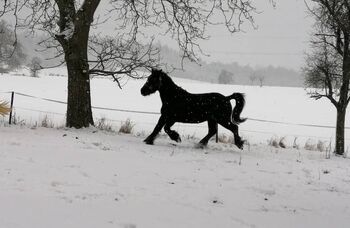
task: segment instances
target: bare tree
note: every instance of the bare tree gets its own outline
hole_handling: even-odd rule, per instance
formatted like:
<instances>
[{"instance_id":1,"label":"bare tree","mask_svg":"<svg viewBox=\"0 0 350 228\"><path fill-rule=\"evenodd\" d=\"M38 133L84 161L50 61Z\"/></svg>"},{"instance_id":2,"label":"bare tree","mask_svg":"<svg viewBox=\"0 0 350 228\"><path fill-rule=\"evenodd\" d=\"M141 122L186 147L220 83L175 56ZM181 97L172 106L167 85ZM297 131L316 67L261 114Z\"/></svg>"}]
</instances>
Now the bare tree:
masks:
<instances>
[{"instance_id":1,"label":"bare tree","mask_svg":"<svg viewBox=\"0 0 350 228\"><path fill-rule=\"evenodd\" d=\"M42 60L38 57L33 57L28 65L32 77L38 77L38 71L42 69L41 63L42 65Z\"/></svg>"},{"instance_id":2,"label":"bare tree","mask_svg":"<svg viewBox=\"0 0 350 228\"><path fill-rule=\"evenodd\" d=\"M218 78L218 83L223 84L232 84L234 81L234 74L231 72L225 70L221 70L221 71Z\"/></svg>"},{"instance_id":3,"label":"bare tree","mask_svg":"<svg viewBox=\"0 0 350 228\"><path fill-rule=\"evenodd\" d=\"M88 126L93 124L90 91L90 74L111 76L118 82L121 74L127 74L135 77L136 70L154 65L154 61L149 59L156 51L149 45L140 45L140 35L145 40L144 32L149 28L159 28L166 35L172 36L177 42L182 51L184 57L196 62L201 51L198 41L208 38L205 29L210 25L223 25L232 33L240 30L241 25L245 20L254 23L251 13L256 11L250 0L221 0L203 1L181 0L177 1L167 0L112 0L103 3L109 14L96 14L97 8L102 5L100 0L47 0L43 1L35 0L5 0L0 7L0 15L14 15L16 26L25 27L34 31L42 31L48 34L49 38L41 43L47 47L58 49L57 56L63 55L68 71L68 83L67 126L79 128ZM115 24L116 38L91 36L90 31L92 25L98 26L103 20L114 20ZM112 58L110 54L116 51L111 48L121 50ZM93 59L89 59L88 49L92 51ZM104 19L102 15L108 15Z\"/></svg>"},{"instance_id":4,"label":"bare tree","mask_svg":"<svg viewBox=\"0 0 350 228\"><path fill-rule=\"evenodd\" d=\"M26 58L25 54L24 54L22 46L20 42L16 41L15 35L7 22L1 19L0 24L0 72L3 72L10 71L17 68L24 63L24 62Z\"/></svg>"},{"instance_id":5,"label":"bare tree","mask_svg":"<svg viewBox=\"0 0 350 228\"><path fill-rule=\"evenodd\" d=\"M314 51L306 57L306 65L304 68L305 80L305 84L309 89L309 93L314 99L326 98L334 105L337 111L335 153L339 155L343 155L345 150L344 145L344 133L346 109L350 100L349 92L350 78L350 51L349 47L350 41L350 4L349 0L312 0L314 7L309 7L310 11L317 21L315 24L315 33L311 42Z\"/></svg>"},{"instance_id":6,"label":"bare tree","mask_svg":"<svg viewBox=\"0 0 350 228\"><path fill-rule=\"evenodd\" d=\"M254 83L257 79L257 77L256 72L255 72L251 73L251 75L249 77L251 84L252 85L254 85Z\"/></svg>"},{"instance_id":7,"label":"bare tree","mask_svg":"<svg viewBox=\"0 0 350 228\"><path fill-rule=\"evenodd\" d=\"M263 76L259 76L258 79L260 87L264 87L263 86L265 80L265 77Z\"/></svg>"}]
</instances>

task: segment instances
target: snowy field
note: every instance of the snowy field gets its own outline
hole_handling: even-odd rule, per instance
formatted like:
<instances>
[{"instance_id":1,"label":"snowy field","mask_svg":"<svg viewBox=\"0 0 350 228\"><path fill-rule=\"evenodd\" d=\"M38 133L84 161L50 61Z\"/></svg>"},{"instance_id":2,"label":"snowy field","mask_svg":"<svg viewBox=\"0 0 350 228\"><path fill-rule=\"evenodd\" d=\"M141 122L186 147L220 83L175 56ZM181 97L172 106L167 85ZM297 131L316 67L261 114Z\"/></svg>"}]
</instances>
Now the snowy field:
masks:
<instances>
[{"instance_id":1,"label":"snowy field","mask_svg":"<svg viewBox=\"0 0 350 228\"><path fill-rule=\"evenodd\" d=\"M281 149L260 145L252 146L242 152L230 145L210 143L207 149L194 149L195 142L190 140L174 145L169 143L168 139L160 138L154 146L145 145L139 137L107 133L90 129L80 130L62 130L42 128L32 129L25 127L0 127L0 228L106 228L110 227L133 228L232 228L237 227L296 228L327 228L331 227L344 228L349 227L350 215L350 160L336 157L325 159L323 153L300 150Z\"/></svg>"},{"instance_id":2,"label":"snowy field","mask_svg":"<svg viewBox=\"0 0 350 228\"><path fill-rule=\"evenodd\" d=\"M258 87L210 84L181 79L174 80L185 89L192 92L220 92L227 95L237 92L246 93L247 104L242 116L262 120L284 122L284 124L249 120L240 126L241 133L251 144L241 151L231 144L210 142L206 149L197 149L195 145L206 133L206 124L198 125L177 124L173 128L182 134L183 143L174 143L164 136L159 137L153 146L145 145L142 141L153 128L159 116L152 114L143 114L109 110L94 109L95 120L106 118L117 130L121 122L129 118L136 124L132 135L125 135L91 128L81 130L31 127L46 117L58 127L64 125L65 105L51 101L66 101L66 78L51 74L65 75L63 68L41 72L41 78L5 75L0 75L0 99L10 100L9 91L15 91L15 110L17 120L27 126L8 126L6 118L0 118L0 228L106 228L110 227L133 228L209 228L258 227L309 228L348 227L350 220L350 159L332 156L327 160L325 152L303 150L305 141L334 140L334 129L330 128L303 126L297 124L335 126L335 111L327 101L314 101L308 98L304 90L299 88ZM144 98L139 91L144 81L131 81L121 90L108 79L92 79L92 106L113 109L154 112L158 112L161 104L158 94ZM300 150L269 147L266 142L273 137L285 137L290 148L296 136ZM229 134L223 128L219 132Z\"/></svg>"},{"instance_id":3,"label":"snowy field","mask_svg":"<svg viewBox=\"0 0 350 228\"><path fill-rule=\"evenodd\" d=\"M211 92L219 92L225 95L230 95L234 92L242 92L246 94L246 106L241 116L253 119L242 124L240 128L243 137L253 143L265 143L272 138L279 138L284 137L290 147L295 139L302 148L307 140L313 143L320 141L334 141L335 129L330 127L335 127L336 111L327 99L316 101L309 98L304 89L300 88L244 86L211 84L207 83L175 78L175 82L187 90L194 93ZM98 78L91 81L92 106L113 109L149 112L159 112L161 105L158 93L143 98L139 92L145 80L135 81L131 80L120 90L117 85L107 78ZM37 97L66 102L67 90L66 77L62 77L67 71L63 68L42 71L39 78L24 77L20 76L0 75L0 98L10 100L10 94L5 92L13 91ZM14 104L16 115L22 122L31 123L39 122L47 116L58 126L64 125L66 105L49 101L16 94ZM150 114L142 114L109 110L93 109L95 121L103 117L117 129L123 121L129 118L135 125L134 132L151 132L160 115ZM203 124L175 124L173 128L181 134L201 138L207 133L207 125ZM350 145L349 129L346 129L347 146ZM228 135L232 134L220 127L219 132ZM254 119L271 121L276 123L256 121ZM350 119L347 117L346 126L350 126ZM313 127L304 125L314 125L327 127ZM30 74L24 71L17 74Z\"/></svg>"}]
</instances>

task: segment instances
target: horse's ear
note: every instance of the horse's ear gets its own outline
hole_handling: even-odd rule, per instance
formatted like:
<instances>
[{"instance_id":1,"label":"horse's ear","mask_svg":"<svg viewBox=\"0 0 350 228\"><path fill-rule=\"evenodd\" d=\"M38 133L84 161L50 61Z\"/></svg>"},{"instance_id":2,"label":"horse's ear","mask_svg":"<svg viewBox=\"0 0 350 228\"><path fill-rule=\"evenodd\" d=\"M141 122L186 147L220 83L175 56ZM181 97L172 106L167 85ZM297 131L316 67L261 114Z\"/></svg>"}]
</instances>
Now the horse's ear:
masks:
<instances>
[{"instance_id":1,"label":"horse's ear","mask_svg":"<svg viewBox=\"0 0 350 228\"><path fill-rule=\"evenodd\" d=\"M163 71L161 70L162 69L152 68L151 72L154 73L158 73Z\"/></svg>"}]
</instances>

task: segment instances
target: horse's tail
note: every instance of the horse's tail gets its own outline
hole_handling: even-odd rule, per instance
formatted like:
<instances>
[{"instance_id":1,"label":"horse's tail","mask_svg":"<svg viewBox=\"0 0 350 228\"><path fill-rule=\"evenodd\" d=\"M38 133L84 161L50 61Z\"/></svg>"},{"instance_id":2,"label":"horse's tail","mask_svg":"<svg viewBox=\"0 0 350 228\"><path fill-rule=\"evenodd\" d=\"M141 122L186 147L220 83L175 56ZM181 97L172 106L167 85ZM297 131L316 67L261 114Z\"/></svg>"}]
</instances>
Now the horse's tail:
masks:
<instances>
[{"instance_id":1,"label":"horse's tail","mask_svg":"<svg viewBox=\"0 0 350 228\"><path fill-rule=\"evenodd\" d=\"M235 99L236 100L236 104L233 110L232 115L233 120L238 124L243 122L246 121L246 118L241 119L240 115L245 105L245 101L244 94L242 93L234 93L231 95L226 97L231 100L231 99Z\"/></svg>"},{"instance_id":2,"label":"horse's tail","mask_svg":"<svg viewBox=\"0 0 350 228\"><path fill-rule=\"evenodd\" d=\"M4 116L5 115L9 113L11 109L8 107L8 103L6 102L1 102L0 100L0 115Z\"/></svg>"}]
</instances>

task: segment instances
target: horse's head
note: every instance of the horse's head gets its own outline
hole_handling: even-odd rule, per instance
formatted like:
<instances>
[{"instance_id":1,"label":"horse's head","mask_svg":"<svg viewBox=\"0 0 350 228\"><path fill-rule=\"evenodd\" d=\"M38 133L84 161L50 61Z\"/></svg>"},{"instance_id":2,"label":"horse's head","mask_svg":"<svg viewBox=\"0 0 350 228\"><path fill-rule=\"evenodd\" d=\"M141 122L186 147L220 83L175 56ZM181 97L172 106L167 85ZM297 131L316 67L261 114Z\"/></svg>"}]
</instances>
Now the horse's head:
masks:
<instances>
[{"instance_id":1,"label":"horse's head","mask_svg":"<svg viewBox=\"0 0 350 228\"><path fill-rule=\"evenodd\" d=\"M141 94L144 96L150 95L160 89L160 88L162 84L162 74L163 74L162 70L152 69L151 75L148 78L146 82L142 88L141 89Z\"/></svg>"}]
</instances>

